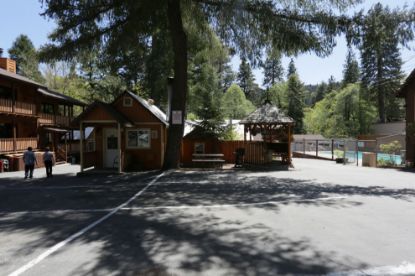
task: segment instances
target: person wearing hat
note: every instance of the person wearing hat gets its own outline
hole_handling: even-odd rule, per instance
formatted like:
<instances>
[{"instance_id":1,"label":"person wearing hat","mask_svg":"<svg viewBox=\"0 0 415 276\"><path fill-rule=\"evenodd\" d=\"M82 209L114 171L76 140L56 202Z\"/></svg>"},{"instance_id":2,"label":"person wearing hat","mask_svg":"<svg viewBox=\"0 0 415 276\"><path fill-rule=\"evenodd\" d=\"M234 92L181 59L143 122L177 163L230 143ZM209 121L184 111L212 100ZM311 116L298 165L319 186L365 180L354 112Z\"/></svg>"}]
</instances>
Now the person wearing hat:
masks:
<instances>
[{"instance_id":1,"label":"person wearing hat","mask_svg":"<svg viewBox=\"0 0 415 276\"><path fill-rule=\"evenodd\" d=\"M46 173L47 177L52 177L52 173L53 157L53 153L50 152L48 147L46 147L43 155L43 159L46 170Z\"/></svg>"},{"instance_id":2,"label":"person wearing hat","mask_svg":"<svg viewBox=\"0 0 415 276\"><path fill-rule=\"evenodd\" d=\"M28 151L25 151L23 155L23 159L25 166L25 179L33 177L33 172L35 163L37 164L36 156L35 155L33 151L32 147L28 147L27 150Z\"/></svg>"}]
</instances>

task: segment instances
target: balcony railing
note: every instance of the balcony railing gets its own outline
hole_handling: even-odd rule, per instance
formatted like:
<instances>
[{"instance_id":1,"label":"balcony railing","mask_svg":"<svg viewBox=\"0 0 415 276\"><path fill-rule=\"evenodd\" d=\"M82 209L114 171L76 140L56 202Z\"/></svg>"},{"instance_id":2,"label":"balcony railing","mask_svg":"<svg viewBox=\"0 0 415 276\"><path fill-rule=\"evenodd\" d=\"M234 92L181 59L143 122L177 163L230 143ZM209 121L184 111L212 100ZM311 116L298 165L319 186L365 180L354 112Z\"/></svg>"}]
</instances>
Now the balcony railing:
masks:
<instances>
[{"instance_id":1,"label":"balcony railing","mask_svg":"<svg viewBox=\"0 0 415 276\"><path fill-rule=\"evenodd\" d=\"M27 115L36 115L36 105L29 103L22 102L16 101L13 109L13 101L9 99L0 99L0 112L7 113L11 113Z\"/></svg>"},{"instance_id":2,"label":"balcony railing","mask_svg":"<svg viewBox=\"0 0 415 276\"><path fill-rule=\"evenodd\" d=\"M36 150L37 147L37 138L16 138L16 146L14 149L14 143L13 138L0 138L0 152L5 152L22 151L26 150L29 146Z\"/></svg>"},{"instance_id":3,"label":"balcony railing","mask_svg":"<svg viewBox=\"0 0 415 276\"><path fill-rule=\"evenodd\" d=\"M43 125L52 125L69 126L69 125L71 118L69 117L57 115L42 113L40 113L39 123Z\"/></svg>"}]
</instances>

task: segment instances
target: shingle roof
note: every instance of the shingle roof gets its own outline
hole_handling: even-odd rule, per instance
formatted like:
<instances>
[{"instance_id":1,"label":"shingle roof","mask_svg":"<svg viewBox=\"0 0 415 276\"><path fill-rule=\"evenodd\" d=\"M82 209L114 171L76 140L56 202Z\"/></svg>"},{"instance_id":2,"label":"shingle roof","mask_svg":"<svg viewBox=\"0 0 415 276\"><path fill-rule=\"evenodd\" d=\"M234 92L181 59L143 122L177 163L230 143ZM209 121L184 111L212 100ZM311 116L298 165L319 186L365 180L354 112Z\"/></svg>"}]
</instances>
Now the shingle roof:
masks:
<instances>
[{"instance_id":1,"label":"shingle roof","mask_svg":"<svg viewBox=\"0 0 415 276\"><path fill-rule=\"evenodd\" d=\"M86 106L86 104L69 96L65 95L55 91L45 88L38 88L38 90L36 90L45 96L50 97L67 102L69 102L76 105L82 106Z\"/></svg>"},{"instance_id":2,"label":"shingle roof","mask_svg":"<svg viewBox=\"0 0 415 276\"><path fill-rule=\"evenodd\" d=\"M265 103L264 105L260 107L249 115L245 119L241 120L240 124L241 124L263 123L268 124L290 124L294 123L294 120L290 117L286 115L275 106L269 103Z\"/></svg>"},{"instance_id":3,"label":"shingle roof","mask_svg":"<svg viewBox=\"0 0 415 276\"><path fill-rule=\"evenodd\" d=\"M132 97L140 103L147 109L162 122L167 125L168 125L167 118L166 114L157 107L157 106L149 104L147 101L140 97L132 93L132 92L127 91L124 93L126 93Z\"/></svg>"},{"instance_id":4,"label":"shingle roof","mask_svg":"<svg viewBox=\"0 0 415 276\"><path fill-rule=\"evenodd\" d=\"M18 74L13 73L1 68L0 69L0 76L1 76L12 79L16 80L30 84L41 87L45 87L45 86L30 79L25 77Z\"/></svg>"}]
</instances>

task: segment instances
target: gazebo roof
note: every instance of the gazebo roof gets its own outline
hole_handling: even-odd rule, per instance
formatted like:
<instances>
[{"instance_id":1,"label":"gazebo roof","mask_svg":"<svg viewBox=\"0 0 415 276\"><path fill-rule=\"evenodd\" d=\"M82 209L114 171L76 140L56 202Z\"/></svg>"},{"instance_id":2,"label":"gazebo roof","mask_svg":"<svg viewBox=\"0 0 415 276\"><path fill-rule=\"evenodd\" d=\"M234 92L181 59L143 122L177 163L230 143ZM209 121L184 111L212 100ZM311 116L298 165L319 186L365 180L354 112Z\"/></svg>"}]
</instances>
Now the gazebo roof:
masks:
<instances>
[{"instance_id":1,"label":"gazebo roof","mask_svg":"<svg viewBox=\"0 0 415 276\"><path fill-rule=\"evenodd\" d=\"M294 120L290 117L286 115L275 106L268 102L263 105L253 112L240 122L240 124L293 124Z\"/></svg>"}]
</instances>

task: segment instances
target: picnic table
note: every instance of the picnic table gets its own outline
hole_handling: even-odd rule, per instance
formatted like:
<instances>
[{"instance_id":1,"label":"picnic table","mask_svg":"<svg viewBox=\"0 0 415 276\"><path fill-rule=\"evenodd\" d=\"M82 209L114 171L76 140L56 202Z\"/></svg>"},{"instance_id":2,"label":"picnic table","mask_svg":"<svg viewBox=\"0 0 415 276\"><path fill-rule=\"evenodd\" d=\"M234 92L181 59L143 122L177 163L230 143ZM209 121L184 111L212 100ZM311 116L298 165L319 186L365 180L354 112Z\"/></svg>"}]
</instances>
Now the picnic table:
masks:
<instances>
[{"instance_id":1,"label":"picnic table","mask_svg":"<svg viewBox=\"0 0 415 276\"><path fill-rule=\"evenodd\" d=\"M199 154L193 154L192 162L195 164L205 165L209 165L218 166L222 168L225 161L224 158L224 154L219 153L211 154L203 154L197 153Z\"/></svg>"}]
</instances>

